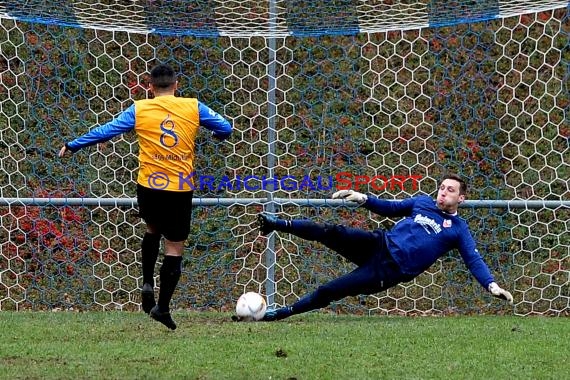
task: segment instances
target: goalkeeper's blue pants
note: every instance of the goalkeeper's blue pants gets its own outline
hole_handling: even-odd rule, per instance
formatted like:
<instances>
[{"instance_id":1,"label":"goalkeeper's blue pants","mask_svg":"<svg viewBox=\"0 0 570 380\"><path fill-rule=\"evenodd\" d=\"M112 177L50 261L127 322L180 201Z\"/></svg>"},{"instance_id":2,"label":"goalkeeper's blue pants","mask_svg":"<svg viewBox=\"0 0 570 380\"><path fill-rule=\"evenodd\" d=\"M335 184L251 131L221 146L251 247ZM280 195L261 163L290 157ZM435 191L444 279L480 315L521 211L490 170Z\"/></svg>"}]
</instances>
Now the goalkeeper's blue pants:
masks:
<instances>
[{"instance_id":1,"label":"goalkeeper's blue pants","mask_svg":"<svg viewBox=\"0 0 570 380\"><path fill-rule=\"evenodd\" d=\"M383 291L402 282L410 281L413 277L402 273L398 265L394 260L387 249L384 230L367 231L340 225L316 223L308 220L292 220L291 225L281 230L310 241L316 241L335 251L353 263L357 265L356 269L323 285L319 286L314 292L304 296L291 306L292 313L297 314L328 306L330 303L349 296L368 295Z\"/></svg>"}]
</instances>

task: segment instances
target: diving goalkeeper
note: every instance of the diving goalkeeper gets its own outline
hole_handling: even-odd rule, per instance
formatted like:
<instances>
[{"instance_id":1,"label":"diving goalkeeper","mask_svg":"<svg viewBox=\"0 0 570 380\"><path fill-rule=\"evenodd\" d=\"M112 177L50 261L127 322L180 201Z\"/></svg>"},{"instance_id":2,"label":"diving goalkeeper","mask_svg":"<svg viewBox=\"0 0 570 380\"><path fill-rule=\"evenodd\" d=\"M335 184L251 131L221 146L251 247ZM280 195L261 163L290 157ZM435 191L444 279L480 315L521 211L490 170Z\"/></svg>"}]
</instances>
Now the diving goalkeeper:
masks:
<instances>
[{"instance_id":1,"label":"diving goalkeeper","mask_svg":"<svg viewBox=\"0 0 570 380\"><path fill-rule=\"evenodd\" d=\"M355 202L370 211L388 217L404 217L389 230L380 229L369 231L332 224L320 224L307 220L284 220L263 213L258 216L260 233L265 236L273 231L286 232L310 241L316 241L335 251L357 266L353 271L320 286L313 292L302 297L292 305L267 311L263 319L267 321L274 321L327 306L333 302L349 296L368 295L386 290L400 283L410 281L426 270L439 258L452 249L458 249L467 267L480 284L494 296L513 303L512 295L497 284L477 249L466 222L458 216L458 206L466 199L467 185L461 177L455 174L447 174L441 180L436 200L428 196L418 196L399 201L389 201L350 190L339 190L331 198Z\"/></svg>"}]
</instances>

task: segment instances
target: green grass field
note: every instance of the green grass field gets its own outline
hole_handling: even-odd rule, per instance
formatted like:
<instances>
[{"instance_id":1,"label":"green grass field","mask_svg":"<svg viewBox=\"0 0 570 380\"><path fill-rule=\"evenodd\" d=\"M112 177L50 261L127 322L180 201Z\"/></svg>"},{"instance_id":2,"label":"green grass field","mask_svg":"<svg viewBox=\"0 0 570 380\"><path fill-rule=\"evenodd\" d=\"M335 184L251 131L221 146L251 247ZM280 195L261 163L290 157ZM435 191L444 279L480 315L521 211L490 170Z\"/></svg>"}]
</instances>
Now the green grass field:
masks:
<instances>
[{"instance_id":1,"label":"green grass field","mask_svg":"<svg viewBox=\"0 0 570 380\"><path fill-rule=\"evenodd\" d=\"M0 378L7 379L355 379L568 379L570 375L570 319L564 318L496 316L452 317L363 317L313 313L274 323L232 323L229 314L180 312L173 313L179 327L174 333L141 313L123 312L0 312Z\"/></svg>"}]
</instances>

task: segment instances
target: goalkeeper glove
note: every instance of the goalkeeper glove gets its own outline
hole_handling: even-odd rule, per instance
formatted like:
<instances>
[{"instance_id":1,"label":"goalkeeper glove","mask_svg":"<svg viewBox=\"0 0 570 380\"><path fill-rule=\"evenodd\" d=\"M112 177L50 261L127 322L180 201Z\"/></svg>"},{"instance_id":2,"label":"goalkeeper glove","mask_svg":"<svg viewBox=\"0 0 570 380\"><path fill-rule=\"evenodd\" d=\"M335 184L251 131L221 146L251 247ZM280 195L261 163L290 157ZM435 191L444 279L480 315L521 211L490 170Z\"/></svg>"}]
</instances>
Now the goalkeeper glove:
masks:
<instances>
[{"instance_id":1,"label":"goalkeeper glove","mask_svg":"<svg viewBox=\"0 0 570 380\"><path fill-rule=\"evenodd\" d=\"M342 199L344 200L358 203L360 205L364 204L367 200L367 195L351 190L340 190L336 192L332 195L333 200L334 199Z\"/></svg>"},{"instance_id":2,"label":"goalkeeper glove","mask_svg":"<svg viewBox=\"0 0 570 380\"><path fill-rule=\"evenodd\" d=\"M494 282L492 282L488 287L489 292L494 296L505 300L509 302L509 304L513 304L513 297L510 292L507 291L498 286L498 284Z\"/></svg>"}]
</instances>

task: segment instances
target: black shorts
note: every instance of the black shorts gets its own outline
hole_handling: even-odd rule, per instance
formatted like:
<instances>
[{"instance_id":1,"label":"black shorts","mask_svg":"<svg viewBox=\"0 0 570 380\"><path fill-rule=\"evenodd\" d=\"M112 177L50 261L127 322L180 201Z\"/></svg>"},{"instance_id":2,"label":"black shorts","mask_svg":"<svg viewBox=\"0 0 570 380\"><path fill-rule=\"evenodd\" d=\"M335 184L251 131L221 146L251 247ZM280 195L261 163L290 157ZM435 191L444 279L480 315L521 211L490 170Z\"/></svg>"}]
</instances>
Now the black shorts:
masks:
<instances>
[{"instance_id":1,"label":"black shorts","mask_svg":"<svg viewBox=\"0 0 570 380\"><path fill-rule=\"evenodd\" d=\"M189 235L192 213L192 205L193 191L178 192L174 191L160 190L148 188L137 184L137 198L140 217L148 224L157 229L159 233L169 240L175 242L185 241Z\"/></svg>"}]
</instances>

